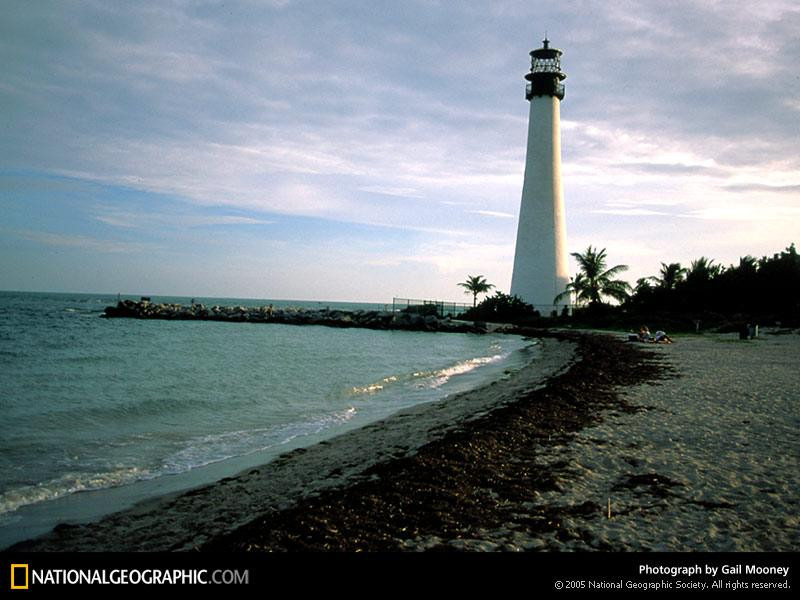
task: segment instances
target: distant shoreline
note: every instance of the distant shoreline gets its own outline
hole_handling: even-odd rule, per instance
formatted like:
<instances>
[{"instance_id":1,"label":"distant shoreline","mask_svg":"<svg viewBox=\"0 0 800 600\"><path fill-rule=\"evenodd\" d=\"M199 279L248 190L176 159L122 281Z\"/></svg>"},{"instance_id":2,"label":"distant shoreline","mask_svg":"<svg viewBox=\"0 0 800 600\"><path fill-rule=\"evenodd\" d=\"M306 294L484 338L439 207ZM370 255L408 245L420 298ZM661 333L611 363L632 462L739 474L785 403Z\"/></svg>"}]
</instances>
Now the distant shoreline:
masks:
<instances>
[{"instance_id":1,"label":"distant shoreline","mask_svg":"<svg viewBox=\"0 0 800 600\"><path fill-rule=\"evenodd\" d=\"M318 325L337 328L350 328L354 327L381 330L436 331L455 333L485 333L490 330L511 329L511 325L506 327L454 319L451 315L439 314L435 305L414 306L409 309L397 311L316 309L285 307L275 307L271 304L259 306L208 306L193 301L188 305L151 302L149 298L143 298L139 301L121 300L114 306L106 307L102 316L111 319L125 319L267 323L294 325Z\"/></svg>"}]
</instances>

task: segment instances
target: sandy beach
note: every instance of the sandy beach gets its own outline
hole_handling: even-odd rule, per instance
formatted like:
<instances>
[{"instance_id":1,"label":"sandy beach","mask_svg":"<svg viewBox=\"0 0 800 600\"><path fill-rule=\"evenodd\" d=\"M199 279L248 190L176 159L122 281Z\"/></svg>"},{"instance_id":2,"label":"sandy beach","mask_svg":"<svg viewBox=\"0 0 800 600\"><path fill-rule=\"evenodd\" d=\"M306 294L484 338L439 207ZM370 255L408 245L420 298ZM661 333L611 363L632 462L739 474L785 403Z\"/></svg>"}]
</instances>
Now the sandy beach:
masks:
<instances>
[{"instance_id":1,"label":"sandy beach","mask_svg":"<svg viewBox=\"0 0 800 600\"><path fill-rule=\"evenodd\" d=\"M14 551L103 551L430 550L632 550L789 551L798 548L798 461L800 436L796 365L800 362L800 334L769 332L750 342L719 334L678 337L674 345L649 345L623 342L623 336L563 332L546 334L533 349L530 366L482 388L414 408L307 449L296 450L268 464L205 487L148 502L90 525L63 525L45 537L13 546Z\"/></svg>"},{"instance_id":2,"label":"sandy beach","mask_svg":"<svg viewBox=\"0 0 800 600\"><path fill-rule=\"evenodd\" d=\"M656 352L672 366L676 377L624 390L622 398L640 410L633 414L608 414L600 424L583 429L567 447L553 449L548 460L570 462L569 479L560 492L542 494L540 502L573 504L592 499L601 504L611 503L612 519L566 519L563 527L572 534L564 540L551 536L546 543L554 549L586 550L591 549L674 551L796 551L800 545L800 388L800 335L796 332L778 334L773 330L752 341L741 341L736 334L683 337L676 344L657 347Z\"/></svg>"}]
</instances>

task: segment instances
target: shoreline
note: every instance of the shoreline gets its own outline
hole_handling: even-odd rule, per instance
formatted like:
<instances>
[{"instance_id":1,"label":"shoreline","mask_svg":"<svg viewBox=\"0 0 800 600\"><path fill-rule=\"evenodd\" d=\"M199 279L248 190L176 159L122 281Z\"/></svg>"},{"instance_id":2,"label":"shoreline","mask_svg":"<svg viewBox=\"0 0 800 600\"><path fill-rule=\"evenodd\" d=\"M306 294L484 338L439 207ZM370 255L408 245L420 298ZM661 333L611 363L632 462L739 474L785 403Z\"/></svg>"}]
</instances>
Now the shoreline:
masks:
<instances>
[{"instance_id":1,"label":"shoreline","mask_svg":"<svg viewBox=\"0 0 800 600\"><path fill-rule=\"evenodd\" d=\"M536 333L574 346L575 358L536 387L515 390L492 410L453 429L444 437L429 442L415 454L372 466L361 481L308 498L287 510L256 518L247 525L205 544L201 549L214 552L263 551L502 551L550 549L544 539L549 534L562 534L561 524L570 517L602 513L602 507L590 500L570 506L537 504L536 499L548 491L563 492L568 483L568 463L560 461L544 464L540 460L546 448L566 448L577 431L602 421L605 411L633 412L637 410L621 398L618 387L653 381L663 376L667 368L652 351L602 335L561 331Z\"/></svg>"},{"instance_id":2,"label":"shoreline","mask_svg":"<svg viewBox=\"0 0 800 600\"><path fill-rule=\"evenodd\" d=\"M627 343L606 334L519 331L543 340L542 358L507 378L433 404L419 406L306 449L295 450L267 464L205 487L149 501L90 525L63 525L44 537L16 544L6 551L410 551L437 550L498 551L793 551L800 542L797 501L800 430L794 366L800 358L800 335L768 335L753 341L737 341L733 335L686 336L667 346Z\"/></svg>"},{"instance_id":3,"label":"shoreline","mask_svg":"<svg viewBox=\"0 0 800 600\"><path fill-rule=\"evenodd\" d=\"M51 533L13 544L6 551L134 551L193 550L212 537L250 521L255 514L282 509L292 505L304 496L354 481L367 469L377 463L415 452L417 448L491 409L498 402L509 399L501 390L530 388L564 366L572 357L571 344L547 340L528 347L531 354L528 364L512 374L465 392L454 394L444 400L410 407L376 422L304 448L299 448L283 454L266 463L213 483L143 501L133 507L85 524L60 524Z\"/></svg>"},{"instance_id":4,"label":"shoreline","mask_svg":"<svg viewBox=\"0 0 800 600\"><path fill-rule=\"evenodd\" d=\"M202 548L211 551L365 550L693 552L793 552L800 544L800 523L797 492L800 487L800 411L795 371L800 357L799 332L774 330L755 340L741 341L736 333L687 336L670 345L627 343L606 335L553 333L575 341L578 359L539 388L430 444L416 455L372 468L369 480L313 498L279 514L264 516Z\"/></svg>"}]
</instances>

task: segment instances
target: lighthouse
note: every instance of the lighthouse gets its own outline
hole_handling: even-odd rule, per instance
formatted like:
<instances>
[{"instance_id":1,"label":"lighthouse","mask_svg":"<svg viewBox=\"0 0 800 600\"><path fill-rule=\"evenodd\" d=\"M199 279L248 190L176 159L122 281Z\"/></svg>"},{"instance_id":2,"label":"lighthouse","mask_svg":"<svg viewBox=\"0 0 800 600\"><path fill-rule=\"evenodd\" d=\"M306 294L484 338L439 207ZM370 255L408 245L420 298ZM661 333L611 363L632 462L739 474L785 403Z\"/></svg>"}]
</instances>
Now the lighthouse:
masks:
<instances>
[{"instance_id":1,"label":"lighthouse","mask_svg":"<svg viewBox=\"0 0 800 600\"><path fill-rule=\"evenodd\" d=\"M562 82L566 77L560 66L561 50L549 47L549 40L545 39L542 48L531 51L531 70L526 75L526 98L530 103L525 173L520 208L511 290L511 294L534 306L542 315L549 315L551 311L560 309L569 302L554 303L554 298L563 292L569 280L566 245L565 212L561 176L560 105L566 91Z\"/></svg>"}]
</instances>

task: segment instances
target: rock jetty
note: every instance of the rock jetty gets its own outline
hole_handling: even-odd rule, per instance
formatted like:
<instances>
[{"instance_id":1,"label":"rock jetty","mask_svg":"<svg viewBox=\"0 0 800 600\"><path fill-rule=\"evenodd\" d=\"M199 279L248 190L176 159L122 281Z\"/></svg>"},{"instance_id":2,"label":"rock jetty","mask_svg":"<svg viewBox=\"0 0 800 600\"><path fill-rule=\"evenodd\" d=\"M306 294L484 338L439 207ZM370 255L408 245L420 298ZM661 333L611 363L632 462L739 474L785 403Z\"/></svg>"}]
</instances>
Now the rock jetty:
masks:
<instances>
[{"instance_id":1,"label":"rock jetty","mask_svg":"<svg viewBox=\"0 0 800 600\"><path fill-rule=\"evenodd\" d=\"M138 302L130 300L121 300L114 306L107 307L102 316L106 318L122 318L176 320L201 320L234 322L275 323L297 325L319 325L341 328L353 327L386 330L402 330L485 333L488 329L484 323L455 320L448 317L441 318L432 314L422 314L406 311L395 312L383 311L352 311L321 309L317 310L291 307L274 308L270 306L211 306L195 303L189 305L157 303L144 299Z\"/></svg>"}]
</instances>

